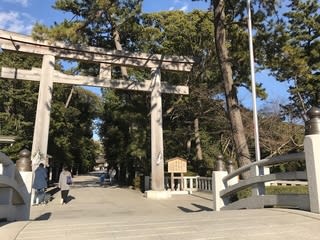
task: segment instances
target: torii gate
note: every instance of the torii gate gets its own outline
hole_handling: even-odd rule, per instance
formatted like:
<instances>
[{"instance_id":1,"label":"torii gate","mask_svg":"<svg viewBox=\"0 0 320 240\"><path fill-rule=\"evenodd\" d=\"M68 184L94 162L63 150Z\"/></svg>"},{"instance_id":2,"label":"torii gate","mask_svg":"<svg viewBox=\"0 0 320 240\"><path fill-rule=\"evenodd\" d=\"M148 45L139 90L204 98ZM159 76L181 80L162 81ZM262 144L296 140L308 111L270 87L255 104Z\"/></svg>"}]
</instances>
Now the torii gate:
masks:
<instances>
[{"instance_id":1,"label":"torii gate","mask_svg":"<svg viewBox=\"0 0 320 240\"><path fill-rule=\"evenodd\" d=\"M162 104L161 93L188 94L189 90L187 86L174 86L165 82L161 82L161 69L176 71L183 71L187 72L191 71L194 61L190 58L182 56L171 56L169 57L155 54L135 53L130 53L116 50L112 51L107 51L101 48L69 45L59 42L50 43L47 41L35 41L29 36L19 34L3 30L0 30L0 47L6 50L39 55L43 55L42 65L41 69L33 68L29 70L2 68L0 77L25 80L40 81L38 100L33 140L32 151L32 156L39 152L46 158L47 151L53 83L59 83L123 89L151 92L151 171L152 182L151 186L152 190L148 197L155 198L165 198L168 196L164 192L164 176L163 143L162 116ZM73 76L64 74L55 70L54 67L56 58L93 62L100 64L100 73L98 77L82 76ZM140 67L151 69L151 80L146 80L142 82L136 82L124 80L111 80L111 71L112 65Z\"/></svg>"}]
</instances>

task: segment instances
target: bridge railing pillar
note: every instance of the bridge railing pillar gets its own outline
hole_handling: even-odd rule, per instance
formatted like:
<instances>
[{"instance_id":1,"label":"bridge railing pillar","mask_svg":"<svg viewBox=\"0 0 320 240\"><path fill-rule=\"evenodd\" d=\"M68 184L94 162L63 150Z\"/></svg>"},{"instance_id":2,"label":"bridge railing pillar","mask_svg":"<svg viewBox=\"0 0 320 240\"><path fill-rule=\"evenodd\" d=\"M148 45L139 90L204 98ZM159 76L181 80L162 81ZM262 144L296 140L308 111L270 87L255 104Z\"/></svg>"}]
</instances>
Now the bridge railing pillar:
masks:
<instances>
[{"instance_id":1,"label":"bridge railing pillar","mask_svg":"<svg viewBox=\"0 0 320 240\"><path fill-rule=\"evenodd\" d=\"M226 186L224 185L223 180L224 177L227 176L228 172L224 170L224 166L221 155L219 155L217 160L216 163L215 169L212 173L212 182L213 202L213 210L216 211L220 211L222 207L226 206L224 201L220 196L220 192L225 189Z\"/></svg>"},{"instance_id":2,"label":"bridge railing pillar","mask_svg":"<svg viewBox=\"0 0 320 240\"><path fill-rule=\"evenodd\" d=\"M320 148L319 150L320 142L320 108L313 107L308 111L308 115L310 120L306 122L305 133L304 145L305 157L307 171L308 185L310 204L310 211L314 213L320 213Z\"/></svg>"},{"instance_id":3,"label":"bridge railing pillar","mask_svg":"<svg viewBox=\"0 0 320 240\"><path fill-rule=\"evenodd\" d=\"M17 206L16 215L18 219L23 220L29 220L30 216L30 211L32 191L32 182L33 178L32 169L31 157L31 153L28 149L24 149L19 152L19 160L16 161L16 167L19 172L23 182L22 184L21 182L21 186L25 201L25 203L26 204Z\"/></svg>"}]
</instances>

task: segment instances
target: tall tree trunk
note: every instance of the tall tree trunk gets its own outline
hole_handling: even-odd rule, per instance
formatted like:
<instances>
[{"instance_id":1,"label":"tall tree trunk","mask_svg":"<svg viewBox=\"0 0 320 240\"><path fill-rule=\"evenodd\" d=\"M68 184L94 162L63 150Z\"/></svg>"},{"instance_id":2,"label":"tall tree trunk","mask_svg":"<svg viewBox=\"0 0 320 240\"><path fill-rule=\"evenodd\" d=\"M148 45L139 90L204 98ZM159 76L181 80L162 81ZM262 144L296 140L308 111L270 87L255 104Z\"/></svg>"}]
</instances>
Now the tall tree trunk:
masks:
<instances>
[{"instance_id":1,"label":"tall tree trunk","mask_svg":"<svg viewBox=\"0 0 320 240\"><path fill-rule=\"evenodd\" d=\"M198 117L194 119L194 129L195 135L196 151L196 155L198 160L203 160L202 150L201 145L200 138L199 125L199 121Z\"/></svg>"},{"instance_id":2,"label":"tall tree trunk","mask_svg":"<svg viewBox=\"0 0 320 240\"><path fill-rule=\"evenodd\" d=\"M122 51L122 44L121 46L120 36L118 30L115 28L114 27L113 33L113 37L116 49ZM121 66L121 72L123 77L128 78L127 68L123 66Z\"/></svg>"},{"instance_id":3,"label":"tall tree trunk","mask_svg":"<svg viewBox=\"0 0 320 240\"><path fill-rule=\"evenodd\" d=\"M240 167L251 163L249 151L246 139L240 110L237 97L237 90L233 83L232 72L231 64L229 60L229 54L226 41L225 18L225 0L213 0L214 8L214 16L215 38L216 51L217 51L221 74L224 82L224 86L227 106L227 110L231 126L232 134L234 142L236 148L237 162ZM249 176L249 173L246 173L241 177L246 178Z\"/></svg>"},{"instance_id":4,"label":"tall tree trunk","mask_svg":"<svg viewBox=\"0 0 320 240\"><path fill-rule=\"evenodd\" d=\"M116 49L122 51L122 47L120 37L120 35L116 27L114 27L113 28L113 38ZM126 180L127 170L126 164L122 163L120 165L119 174L118 178L119 182L124 183L126 183L127 179ZM121 72L122 76L126 79L128 78L128 74L127 69L125 66L121 66ZM115 26L115 23L113 23L114 25Z\"/></svg>"}]
</instances>

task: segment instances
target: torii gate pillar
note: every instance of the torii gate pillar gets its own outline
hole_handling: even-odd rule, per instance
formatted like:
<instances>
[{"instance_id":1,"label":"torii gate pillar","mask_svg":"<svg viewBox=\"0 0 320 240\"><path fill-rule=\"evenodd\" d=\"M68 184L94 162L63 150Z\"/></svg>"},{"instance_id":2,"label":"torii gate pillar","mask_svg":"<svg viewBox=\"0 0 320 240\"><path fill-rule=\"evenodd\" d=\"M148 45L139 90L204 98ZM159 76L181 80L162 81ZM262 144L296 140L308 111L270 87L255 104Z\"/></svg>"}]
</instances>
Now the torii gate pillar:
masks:
<instances>
[{"instance_id":1,"label":"torii gate pillar","mask_svg":"<svg viewBox=\"0 0 320 240\"><path fill-rule=\"evenodd\" d=\"M162 116L162 109L161 86L161 75L160 68L153 68L151 74L152 87L151 96L151 177L151 190L145 192L146 198L159 199L168 198L171 196L168 192L164 190L164 178L163 141Z\"/></svg>"},{"instance_id":2,"label":"torii gate pillar","mask_svg":"<svg viewBox=\"0 0 320 240\"><path fill-rule=\"evenodd\" d=\"M34 130L31 159L33 159L32 164L32 168L34 172L40 162L46 159L47 155L48 140L50 119L51 105L52 100L53 84L53 78L55 62L55 57L52 55L43 55L42 66L40 81L38 97L36 116ZM34 158L37 153L41 153L41 159Z\"/></svg>"}]
</instances>

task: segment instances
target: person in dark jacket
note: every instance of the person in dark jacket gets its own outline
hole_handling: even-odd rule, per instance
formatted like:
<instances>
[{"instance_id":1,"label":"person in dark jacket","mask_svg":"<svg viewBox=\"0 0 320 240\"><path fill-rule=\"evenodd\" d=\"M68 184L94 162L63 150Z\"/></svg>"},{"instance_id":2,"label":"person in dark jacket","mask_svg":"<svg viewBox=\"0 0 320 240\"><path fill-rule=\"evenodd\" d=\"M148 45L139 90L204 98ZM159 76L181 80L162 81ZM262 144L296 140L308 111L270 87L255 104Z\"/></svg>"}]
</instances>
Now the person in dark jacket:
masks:
<instances>
[{"instance_id":1,"label":"person in dark jacket","mask_svg":"<svg viewBox=\"0 0 320 240\"><path fill-rule=\"evenodd\" d=\"M99 178L100 182L100 184L102 187L105 182L106 176L107 178L107 173L104 171L103 171L100 176Z\"/></svg>"},{"instance_id":2,"label":"person in dark jacket","mask_svg":"<svg viewBox=\"0 0 320 240\"><path fill-rule=\"evenodd\" d=\"M44 203L45 194L45 190L47 187L47 169L45 168L43 163L40 163L36 170L35 170L32 188L36 190L35 191L33 202L33 205L41 204Z\"/></svg>"},{"instance_id":3,"label":"person in dark jacket","mask_svg":"<svg viewBox=\"0 0 320 240\"><path fill-rule=\"evenodd\" d=\"M61 199L60 203L63 204L65 204L69 201L67 201L70 188L70 186L72 183L72 176L70 172L69 170L68 172L68 167L64 166L62 172L60 173L59 180L59 187L61 191Z\"/></svg>"}]
</instances>

